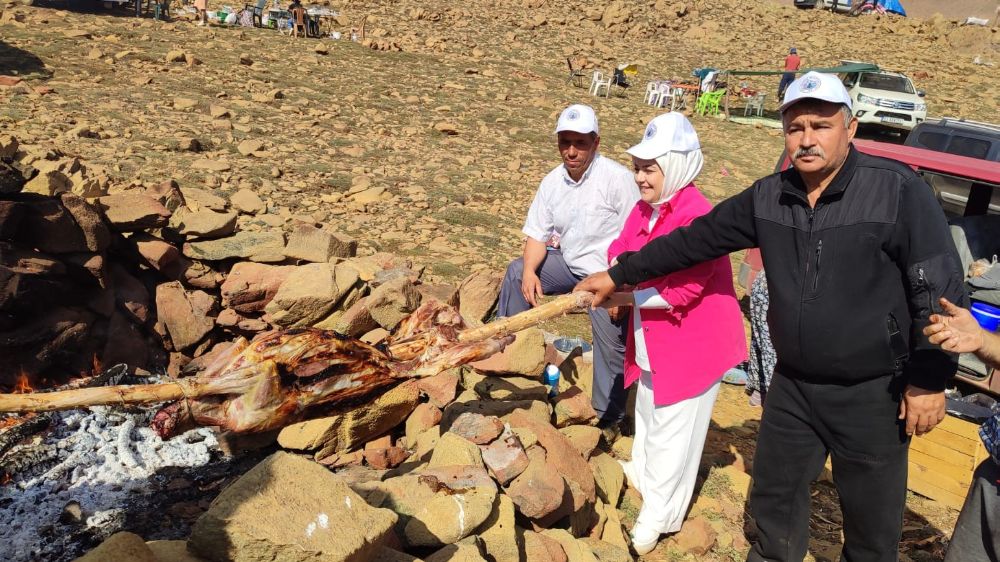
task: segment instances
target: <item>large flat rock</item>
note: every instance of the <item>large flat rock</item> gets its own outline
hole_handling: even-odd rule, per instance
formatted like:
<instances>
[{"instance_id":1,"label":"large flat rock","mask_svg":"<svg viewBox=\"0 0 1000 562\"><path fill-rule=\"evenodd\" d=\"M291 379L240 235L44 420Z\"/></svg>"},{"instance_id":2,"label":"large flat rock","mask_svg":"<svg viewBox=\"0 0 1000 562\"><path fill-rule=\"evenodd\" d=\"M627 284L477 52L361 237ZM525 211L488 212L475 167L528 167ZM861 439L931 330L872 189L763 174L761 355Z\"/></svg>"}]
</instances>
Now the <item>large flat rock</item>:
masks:
<instances>
[{"instance_id":1,"label":"large flat rock","mask_svg":"<svg viewBox=\"0 0 1000 562\"><path fill-rule=\"evenodd\" d=\"M314 263L298 267L290 272L278 289L272 300L264 307L274 323L284 327L299 327L312 325L327 316L342 296L335 281L334 267L327 263Z\"/></svg>"},{"instance_id":2,"label":"large flat rock","mask_svg":"<svg viewBox=\"0 0 1000 562\"><path fill-rule=\"evenodd\" d=\"M110 536L105 541L89 552L74 562L158 562L157 558L141 537L129 532L120 532Z\"/></svg>"},{"instance_id":3,"label":"large flat rock","mask_svg":"<svg viewBox=\"0 0 1000 562\"><path fill-rule=\"evenodd\" d=\"M374 560L398 517L391 510L371 507L349 487L345 480L316 463L289 453L279 452L263 461L221 493L195 524L189 542L190 549L197 555L212 561L257 562L264 560L290 562L323 560L353 562Z\"/></svg>"},{"instance_id":4,"label":"large flat rock","mask_svg":"<svg viewBox=\"0 0 1000 562\"><path fill-rule=\"evenodd\" d=\"M124 193L102 197L97 200L98 206L115 229L121 231L129 231L166 226L171 215L170 211L155 199L146 195L134 193Z\"/></svg>"},{"instance_id":5,"label":"large flat rock","mask_svg":"<svg viewBox=\"0 0 1000 562\"><path fill-rule=\"evenodd\" d=\"M196 259L214 261L236 258L250 259L251 261L272 262L282 261L284 257L284 235L279 231L272 231L254 232L242 231L230 236L212 240L204 240L191 242L184 244L183 251L184 255Z\"/></svg>"}]
</instances>

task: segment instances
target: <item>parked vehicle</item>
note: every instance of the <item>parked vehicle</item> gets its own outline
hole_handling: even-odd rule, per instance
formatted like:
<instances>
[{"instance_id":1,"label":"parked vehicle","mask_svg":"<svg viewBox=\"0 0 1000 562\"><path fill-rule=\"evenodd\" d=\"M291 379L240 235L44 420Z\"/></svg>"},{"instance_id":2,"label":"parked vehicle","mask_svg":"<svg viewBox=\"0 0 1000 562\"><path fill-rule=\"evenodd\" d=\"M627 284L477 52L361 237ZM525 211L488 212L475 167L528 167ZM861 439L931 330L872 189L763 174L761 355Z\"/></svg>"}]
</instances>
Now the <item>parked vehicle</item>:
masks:
<instances>
[{"instance_id":1,"label":"parked vehicle","mask_svg":"<svg viewBox=\"0 0 1000 562\"><path fill-rule=\"evenodd\" d=\"M971 186L972 193L966 197L966 204L959 216L951 219L953 239L965 246L958 251L964 259L990 258L995 253L1000 253L1000 236L982 235L989 229L1000 230L1000 216L996 216L993 202L1000 192L1000 162L981 159L918 147L865 140L855 140L854 145L859 151L876 156L891 158L910 166L932 186L944 179L964 181ZM1000 371L988 367L971 354L961 354L957 378L1000 399ZM738 283L748 291L762 266L759 250L755 248L747 251L738 273ZM971 297L1000 307L1000 291L972 292ZM784 170L792 165L788 155L782 152L774 171ZM984 217L989 209L995 216Z\"/></svg>"},{"instance_id":2,"label":"parked vehicle","mask_svg":"<svg viewBox=\"0 0 1000 562\"><path fill-rule=\"evenodd\" d=\"M905 145L914 146L968 157L1000 162L1000 125L952 118L942 118L942 119L926 121L916 126L907 137Z\"/></svg>"},{"instance_id":3,"label":"parked vehicle","mask_svg":"<svg viewBox=\"0 0 1000 562\"><path fill-rule=\"evenodd\" d=\"M875 125L888 128L908 131L926 119L927 107L924 91L916 89L910 78L901 73L881 70L875 72L855 72L842 74L841 78L852 100L854 113L861 125ZM857 61L841 61L842 65Z\"/></svg>"},{"instance_id":4,"label":"parked vehicle","mask_svg":"<svg viewBox=\"0 0 1000 562\"><path fill-rule=\"evenodd\" d=\"M848 13L852 10L852 5L857 0L794 0L794 5L799 8L806 9L829 9L835 12Z\"/></svg>"},{"instance_id":5,"label":"parked vehicle","mask_svg":"<svg viewBox=\"0 0 1000 562\"><path fill-rule=\"evenodd\" d=\"M89 10L95 7L100 6L107 10L116 9L127 4L133 4L136 10L137 18L140 14L143 0L62 0L61 5L74 10ZM21 5L30 6L37 4L37 0L17 0ZM145 1L152 3L150 0Z\"/></svg>"},{"instance_id":6,"label":"parked vehicle","mask_svg":"<svg viewBox=\"0 0 1000 562\"><path fill-rule=\"evenodd\" d=\"M937 120L927 121L916 126L906 138L905 145L915 147L995 162L1000 162L1000 125L947 118ZM948 217L963 216L969 206L969 198L975 182L966 179L946 176L934 176L929 181ZM1000 215L1000 190L994 191L986 209L986 213Z\"/></svg>"}]
</instances>

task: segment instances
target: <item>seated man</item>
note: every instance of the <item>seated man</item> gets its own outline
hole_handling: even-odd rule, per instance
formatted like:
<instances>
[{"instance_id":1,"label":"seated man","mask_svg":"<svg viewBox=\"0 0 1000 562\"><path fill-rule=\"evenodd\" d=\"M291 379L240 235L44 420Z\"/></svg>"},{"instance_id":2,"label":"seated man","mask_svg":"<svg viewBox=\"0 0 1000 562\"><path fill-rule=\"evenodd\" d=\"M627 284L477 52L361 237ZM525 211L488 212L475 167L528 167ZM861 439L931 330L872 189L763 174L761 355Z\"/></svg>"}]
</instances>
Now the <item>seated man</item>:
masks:
<instances>
[{"instance_id":1,"label":"seated man","mask_svg":"<svg viewBox=\"0 0 1000 562\"><path fill-rule=\"evenodd\" d=\"M630 170L598 153L600 138L597 118L592 107L572 104L562 112L557 123L556 132L562 163L543 178L529 210L522 232L527 236L522 257L509 264L500 292L498 317L511 316L535 306L542 294L568 294L579 280L592 273L606 269L608 245L617 236L639 193ZM593 334L594 350L593 405L605 428L614 428L625 415L625 394L623 386L625 333L628 323L600 309L589 310Z\"/></svg>"},{"instance_id":2,"label":"seated man","mask_svg":"<svg viewBox=\"0 0 1000 562\"><path fill-rule=\"evenodd\" d=\"M297 37L300 30L304 36L308 36L308 31L307 27L305 9L299 0L292 0L292 1L288 8L291 15L291 27L293 36Z\"/></svg>"},{"instance_id":3,"label":"seated man","mask_svg":"<svg viewBox=\"0 0 1000 562\"><path fill-rule=\"evenodd\" d=\"M627 88L631 85L628 81L626 76L624 73L624 68L620 66L614 70L612 84L617 85L622 88Z\"/></svg>"}]
</instances>

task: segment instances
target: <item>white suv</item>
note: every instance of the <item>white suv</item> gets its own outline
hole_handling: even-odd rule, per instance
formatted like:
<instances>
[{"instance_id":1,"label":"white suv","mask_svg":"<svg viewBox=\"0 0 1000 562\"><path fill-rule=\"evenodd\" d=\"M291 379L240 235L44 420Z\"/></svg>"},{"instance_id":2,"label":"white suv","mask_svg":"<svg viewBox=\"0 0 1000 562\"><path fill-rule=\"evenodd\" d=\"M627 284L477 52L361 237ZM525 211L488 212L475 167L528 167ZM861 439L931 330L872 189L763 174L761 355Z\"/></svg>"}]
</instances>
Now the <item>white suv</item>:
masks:
<instances>
[{"instance_id":1,"label":"white suv","mask_svg":"<svg viewBox=\"0 0 1000 562\"><path fill-rule=\"evenodd\" d=\"M861 124L871 124L898 129L909 130L926 119L927 107L923 90L916 90L911 80L904 74L879 70L875 72L854 72L841 75L842 80L852 99L854 113Z\"/></svg>"}]
</instances>

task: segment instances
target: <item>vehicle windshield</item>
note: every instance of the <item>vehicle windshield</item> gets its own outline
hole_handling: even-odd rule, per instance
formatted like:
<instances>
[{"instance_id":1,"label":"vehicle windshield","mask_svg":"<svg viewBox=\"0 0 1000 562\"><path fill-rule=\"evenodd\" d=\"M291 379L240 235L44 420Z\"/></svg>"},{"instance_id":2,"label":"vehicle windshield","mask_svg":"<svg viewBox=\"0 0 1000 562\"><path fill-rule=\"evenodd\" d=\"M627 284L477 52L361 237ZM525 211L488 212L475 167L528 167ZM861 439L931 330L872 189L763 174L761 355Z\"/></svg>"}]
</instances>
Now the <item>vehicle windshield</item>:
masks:
<instances>
[{"instance_id":1,"label":"vehicle windshield","mask_svg":"<svg viewBox=\"0 0 1000 562\"><path fill-rule=\"evenodd\" d=\"M886 91L913 94L915 93L911 83L906 77L894 75L869 73L862 73L860 83L861 87Z\"/></svg>"}]
</instances>

